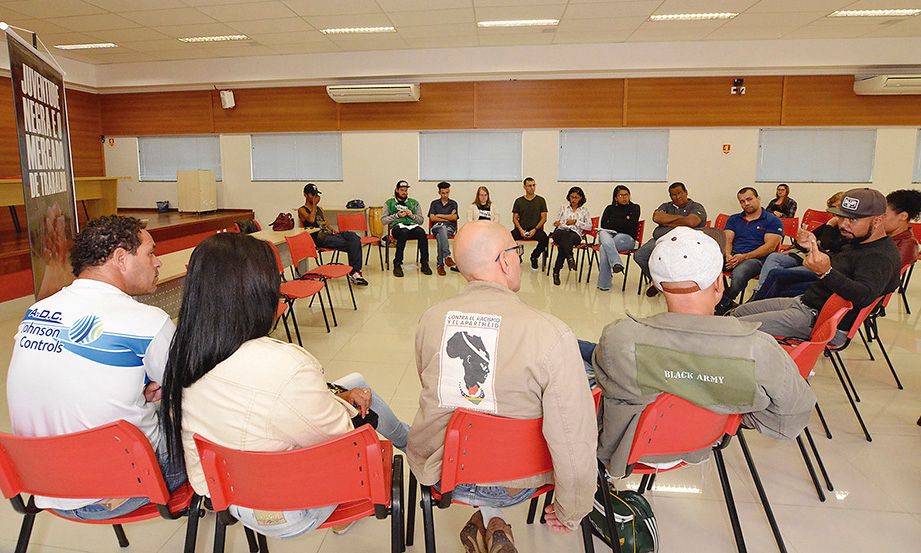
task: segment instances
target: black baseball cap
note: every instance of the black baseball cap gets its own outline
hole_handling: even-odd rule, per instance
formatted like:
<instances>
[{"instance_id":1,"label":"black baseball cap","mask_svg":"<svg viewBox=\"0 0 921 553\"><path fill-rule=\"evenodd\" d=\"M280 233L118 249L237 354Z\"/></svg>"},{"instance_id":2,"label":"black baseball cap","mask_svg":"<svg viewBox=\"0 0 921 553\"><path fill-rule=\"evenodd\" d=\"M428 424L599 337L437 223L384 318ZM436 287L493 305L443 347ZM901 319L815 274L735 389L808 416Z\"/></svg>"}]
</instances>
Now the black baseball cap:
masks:
<instances>
[{"instance_id":1,"label":"black baseball cap","mask_svg":"<svg viewBox=\"0 0 921 553\"><path fill-rule=\"evenodd\" d=\"M314 183L309 183L304 186L303 193L306 194L320 195L322 194Z\"/></svg>"},{"instance_id":2,"label":"black baseball cap","mask_svg":"<svg viewBox=\"0 0 921 553\"><path fill-rule=\"evenodd\" d=\"M410 186L408 182L404 180L399 180L397 183L395 188L409 188Z\"/></svg>"},{"instance_id":3,"label":"black baseball cap","mask_svg":"<svg viewBox=\"0 0 921 553\"><path fill-rule=\"evenodd\" d=\"M839 207L832 207L827 209L827 211L839 216L852 219L876 216L884 214L886 210L887 202L884 196L879 191L868 188L857 188L849 190L844 194Z\"/></svg>"}]
</instances>

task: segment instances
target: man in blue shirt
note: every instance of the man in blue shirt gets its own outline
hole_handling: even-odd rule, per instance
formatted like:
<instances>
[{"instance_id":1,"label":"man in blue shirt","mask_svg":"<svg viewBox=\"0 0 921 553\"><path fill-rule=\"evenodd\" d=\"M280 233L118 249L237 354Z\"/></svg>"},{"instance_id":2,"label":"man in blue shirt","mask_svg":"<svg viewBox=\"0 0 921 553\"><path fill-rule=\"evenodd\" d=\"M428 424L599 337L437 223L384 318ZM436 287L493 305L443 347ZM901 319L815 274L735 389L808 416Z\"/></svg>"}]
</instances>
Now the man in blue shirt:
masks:
<instances>
[{"instance_id":1,"label":"man in blue shirt","mask_svg":"<svg viewBox=\"0 0 921 553\"><path fill-rule=\"evenodd\" d=\"M743 212L730 216L725 227L726 243L725 250L726 262L725 267L727 271L732 271L731 284L726 290L721 301L716 308L716 314L722 314L736 306L733 300L745 289L749 280L759 274L766 257L777 249L783 237L783 224L779 218L761 207L757 191L751 187L743 187L736 195Z\"/></svg>"},{"instance_id":2,"label":"man in blue shirt","mask_svg":"<svg viewBox=\"0 0 921 553\"><path fill-rule=\"evenodd\" d=\"M439 198L431 202L428 214L431 234L435 236L437 243L437 273L442 276L446 276L445 265L457 272L451 253L449 239L457 232L458 206L456 202L450 199L450 183L443 181L437 184Z\"/></svg>"}]
</instances>

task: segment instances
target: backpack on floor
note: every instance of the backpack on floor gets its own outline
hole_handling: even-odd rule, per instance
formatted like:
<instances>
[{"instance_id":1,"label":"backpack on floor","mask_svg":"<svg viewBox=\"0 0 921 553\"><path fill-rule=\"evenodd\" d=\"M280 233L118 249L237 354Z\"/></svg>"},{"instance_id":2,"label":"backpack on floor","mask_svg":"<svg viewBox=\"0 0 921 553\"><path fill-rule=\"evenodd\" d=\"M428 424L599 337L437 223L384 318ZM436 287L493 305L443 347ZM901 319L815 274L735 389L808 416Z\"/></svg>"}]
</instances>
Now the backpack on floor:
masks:
<instances>
[{"instance_id":1,"label":"backpack on floor","mask_svg":"<svg viewBox=\"0 0 921 553\"><path fill-rule=\"evenodd\" d=\"M620 538L620 548L623 553L658 553L658 537L655 516L648 502L642 495L630 490L618 491L608 482L608 488L614 512L614 516L617 533ZM593 509L589 516L592 525L593 533L610 546L611 538L608 532L603 503L602 491L599 487L596 491Z\"/></svg>"}]
</instances>

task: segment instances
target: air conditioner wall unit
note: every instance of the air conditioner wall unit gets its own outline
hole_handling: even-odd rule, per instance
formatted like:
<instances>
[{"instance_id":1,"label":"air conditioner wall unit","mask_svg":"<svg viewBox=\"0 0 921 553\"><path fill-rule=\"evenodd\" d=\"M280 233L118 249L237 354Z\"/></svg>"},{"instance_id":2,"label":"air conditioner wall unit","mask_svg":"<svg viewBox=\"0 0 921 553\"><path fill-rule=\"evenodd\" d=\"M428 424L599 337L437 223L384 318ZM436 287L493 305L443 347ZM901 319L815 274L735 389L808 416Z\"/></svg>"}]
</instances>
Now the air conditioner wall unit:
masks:
<instances>
[{"instance_id":1,"label":"air conditioner wall unit","mask_svg":"<svg viewBox=\"0 0 921 553\"><path fill-rule=\"evenodd\" d=\"M862 78L856 76L853 89L856 95L904 95L921 94L921 74L914 74L912 75L882 75Z\"/></svg>"},{"instance_id":2,"label":"air conditioner wall unit","mask_svg":"<svg viewBox=\"0 0 921 553\"><path fill-rule=\"evenodd\" d=\"M357 85L331 85L326 87L329 97L337 103L360 103L383 102L412 102L420 100L420 89L419 84L412 83L410 84L379 84Z\"/></svg>"}]
</instances>

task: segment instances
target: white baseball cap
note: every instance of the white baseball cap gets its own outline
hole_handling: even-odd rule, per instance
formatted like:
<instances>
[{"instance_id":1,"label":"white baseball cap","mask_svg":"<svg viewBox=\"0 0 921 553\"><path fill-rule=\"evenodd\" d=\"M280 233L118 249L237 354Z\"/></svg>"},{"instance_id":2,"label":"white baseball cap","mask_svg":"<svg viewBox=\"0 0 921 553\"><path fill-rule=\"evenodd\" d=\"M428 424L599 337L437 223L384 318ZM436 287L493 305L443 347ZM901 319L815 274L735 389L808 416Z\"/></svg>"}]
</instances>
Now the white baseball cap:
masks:
<instances>
[{"instance_id":1,"label":"white baseball cap","mask_svg":"<svg viewBox=\"0 0 921 553\"><path fill-rule=\"evenodd\" d=\"M689 293L708 288L720 277L724 264L723 255L717 242L703 232L682 226L675 228L658 239L652 253L648 264L651 277L656 288L662 290L662 283L685 282L695 282L698 288L676 290L670 289L671 293Z\"/></svg>"}]
</instances>

